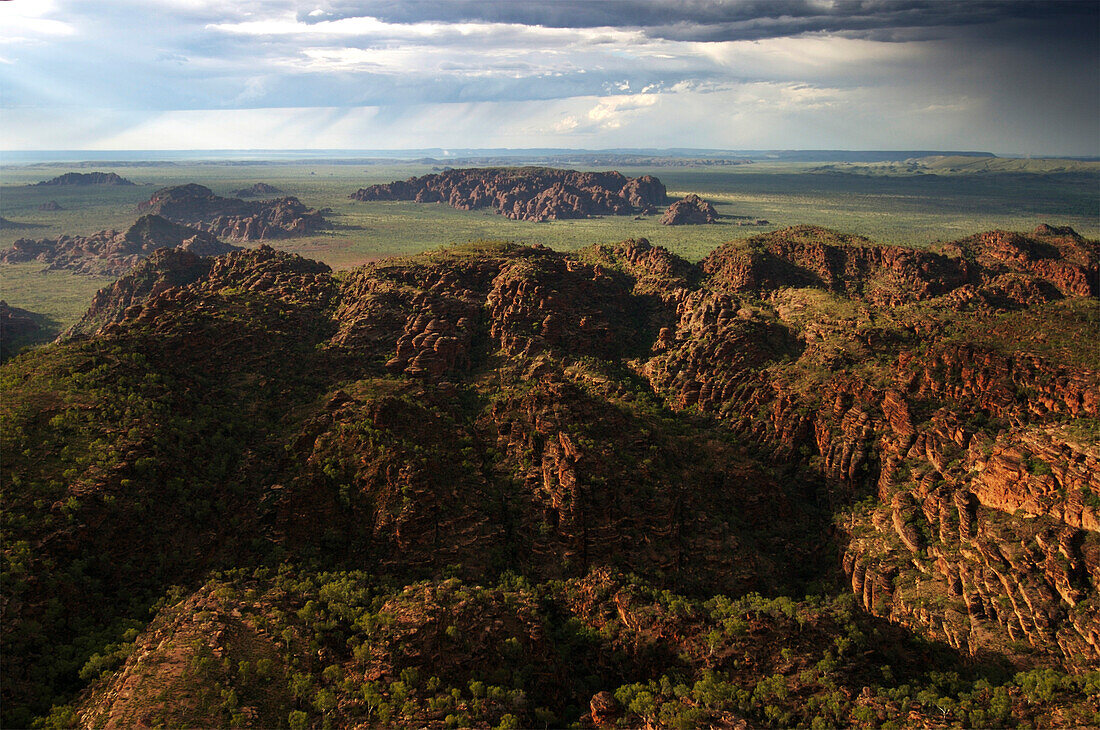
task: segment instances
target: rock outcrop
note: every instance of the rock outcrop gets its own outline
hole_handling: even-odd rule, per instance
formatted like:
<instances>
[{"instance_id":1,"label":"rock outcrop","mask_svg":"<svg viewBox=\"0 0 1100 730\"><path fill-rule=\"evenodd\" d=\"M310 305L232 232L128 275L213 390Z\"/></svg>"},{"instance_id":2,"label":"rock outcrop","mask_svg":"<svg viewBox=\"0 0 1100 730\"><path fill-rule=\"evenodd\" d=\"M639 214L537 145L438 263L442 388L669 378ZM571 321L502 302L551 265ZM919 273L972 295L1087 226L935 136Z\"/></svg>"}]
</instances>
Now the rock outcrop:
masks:
<instances>
[{"instance_id":1,"label":"rock outcrop","mask_svg":"<svg viewBox=\"0 0 1100 730\"><path fill-rule=\"evenodd\" d=\"M266 183L258 182L247 188L243 188L232 192L231 195L239 198L283 195L285 191Z\"/></svg>"},{"instance_id":2,"label":"rock outcrop","mask_svg":"<svg viewBox=\"0 0 1100 730\"><path fill-rule=\"evenodd\" d=\"M238 198L224 198L216 195L208 188L194 183L160 189L139 206L139 211L159 215L170 220L197 228L224 239L242 241L256 241L309 234L324 228L328 225L321 212L308 208L296 198L289 196L265 201L245 201Z\"/></svg>"},{"instance_id":3,"label":"rock outcrop","mask_svg":"<svg viewBox=\"0 0 1100 730\"><path fill-rule=\"evenodd\" d=\"M436 174L361 189L350 196L353 200L368 201L406 200L418 202L441 202L462 210L493 208L506 217L517 220L537 221L584 218L602 215L631 215L665 203L665 188L658 179L651 176L628 178L617 172L582 172L545 168L488 168L452 169Z\"/></svg>"},{"instance_id":4,"label":"rock outcrop","mask_svg":"<svg viewBox=\"0 0 1100 730\"><path fill-rule=\"evenodd\" d=\"M682 199L671 204L663 215L660 221L662 225L691 225L717 223L719 216L712 204L695 194L690 194Z\"/></svg>"},{"instance_id":5,"label":"rock outcrop","mask_svg":"<svg viewBox=\"0 0 1100 730\"><path fill-rule=\"evenodd\" d=\"M218 240L211 234L172 222L156 215L143 215L126 231L102 231L86 237L62 236L54 240L48 239L35 240L22 238L15 241L12 247L0 253L0 262L9 263L36 261L44 263L49 270L69 270L84 274L120 276L159 248L179 248L198 256L218 256L238 249Z\"/></svg>"},{"instance_id":6,"label":"rock outcrop","mask_svg":"<svg viewBox=\"0 0 1100 730\"><path fill-rule=\"evenodd\" d=\"M61 702L87 723L141 719L205 726L294 723L434 725L757 726L1091 724L1100 708L1094 671L1100 667L1100 367L1094 346L1096 297L1073 294L1096 244L1053 228L1017 240L986 233L934 251L908 251L808 226L723 245L697 266L640 239L564 254L543 247L484 242L370 264L345 274L265 246L204 260L179 250L157 252L101 294L75 336L5 364L6 510L7 591L1 604L6 725L26 725ZM175 688L181 699L166 703L153 687ZM74 672L88 687L74 698Z\"/></svg>"},{"instance_id":7,"label":"rock outcrop","mask_svg":"<svg viewBox=\"0 0 1100 730\"><path fill-rule=\"evenodd\" d=\"M1100 271L1097 267L1097 244L1074 234L1024 236L1016 233L990 232L943 246L941 252L871 244L869 240L812 226L797 226L747 238L747 246L734 241L716 249L702 265L717 284L732 292L767 291L782 287L819 287L885 305L925 300L951 293L947 305L952 308L1017 308L1069 296L1095 296Z\"/></svg>"},{"instance_id":8,"label":"rock outcrop","mask_svg":"<svg viewBox=\"0 0 1100 730\"><path fill-rule=\"evenodd\" d=\"M122 186L134 186L133 182L122 177L115 173L96 172L84 173L70 172L48 180L36 183L37 186L78 186L99 185Z\"/></svg>"},{"instance_id":9,"label":"rock outcrop","mask_svg":"<svg viewBox=\"0 0 1100 730\"><path fill-rule=\"evenodd\" d=\"M46 211L50 212L64 210L56 201L49 201L38 206L38 211Z\"/></svg>"}]
</instances>

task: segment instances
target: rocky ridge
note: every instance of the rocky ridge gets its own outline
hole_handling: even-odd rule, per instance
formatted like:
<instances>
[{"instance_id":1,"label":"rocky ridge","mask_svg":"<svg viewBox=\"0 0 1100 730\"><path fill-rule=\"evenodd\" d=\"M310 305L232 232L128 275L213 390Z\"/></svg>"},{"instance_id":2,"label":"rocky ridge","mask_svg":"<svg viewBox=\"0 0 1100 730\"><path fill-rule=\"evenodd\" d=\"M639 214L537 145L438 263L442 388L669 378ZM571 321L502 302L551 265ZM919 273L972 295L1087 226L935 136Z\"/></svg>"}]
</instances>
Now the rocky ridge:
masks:
<instances>
[{"instance_id":1,"label":"rocky ridge","mask_svg":"<svg viewBox=\"0 0 1100 730\"><path fill-rule=\"evenodd\" d=\"M408 200L422 203L441 202L461 210L492 208L509 219L533 221L585 218L602 215L624 215L647 212L666 202L665 188L658 179L648 175L630 179L617 172L583 172L547 168L529 167L525 168L483 168L455 169L402 181L362 188L350 196L354 200L367 201Z\"/></svg>"},{"instance_id":2,"label":"rocky ridge","mask_svg":"<svg viewBox=\"0 0 1100 730\"><path fill-rule=\"evenodd\" d=\"M1083 348L1095 326L1096 296L1075 294L1096 268L1096 243L1052 227L1029 234L983 234L933 252L899 249L817 228L798 227L727 244L696 266L640 239L566 255L538 247L482 243L378 262L337 278L320 265L263 247L210 260L161 251L98 296L79 338L16 358L4 370L19 386L3 406L22 431L12 430L13 471L35 489L14 489L9 560L34 581L15 581L4 607L6 704L44 691L42 675L23 660L89 639L50 610L49 596L63 590L100 627L127 617L141 625L127 645L79 655L93 682L69 712L89 723L153 708L135 691L156 665L193 688L166 715L193 724L292 722L531 725L754 724L780 726L847 723L1090 724L1099 710L1100 619L1094 606L1100 573L1099 362ZM152 624L120 597L156 596L226 562L241 567L169 596ZM31 462L28 443L69 444ZM199 656L163 662L174 644ZM209 652L208 674L183 674Z\"/></svg>"},{"instance_id":3,"label":"rocky ridge","mask_svg":"<svg viewBox=\"0 0 1100 730\"><path fill-rule=\"evenodd\" d=\"M89 236L61 236L56 239L17 239L10 248L0 253L0 263L15 263L35 261L45 263L48 270L70 270L77 273L120 276L159 248L178 248L198 256L218 256L238 249L200 230L177 224L156 215L143 215L125 232L111 230L98 232Z\"/></svg>"},{"instance_id":4,"label":"rocky ridge","mask_svg":"<svg viewBox=\"0 0 1100 730\"><path fill-rule=\"evenodd\" d=\"M178 223L194 227L224 239L242 241L256 241L309 234L327 227L327 222L320 211L308 208L293 196L261 201L245 201L238 198L225 198L215 195L209 188L192 183L159 189L146 201L139 205L139 211L158 215Z\"/></svg>"}]
</instances>

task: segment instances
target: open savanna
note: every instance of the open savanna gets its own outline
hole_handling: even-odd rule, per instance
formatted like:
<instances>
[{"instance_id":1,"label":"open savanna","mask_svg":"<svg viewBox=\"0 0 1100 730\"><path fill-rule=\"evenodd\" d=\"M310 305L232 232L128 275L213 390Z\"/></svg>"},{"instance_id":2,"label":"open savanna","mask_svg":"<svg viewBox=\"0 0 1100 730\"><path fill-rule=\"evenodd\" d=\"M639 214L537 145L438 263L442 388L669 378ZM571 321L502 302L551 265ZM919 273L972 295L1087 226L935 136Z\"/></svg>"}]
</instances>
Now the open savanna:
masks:
<instances>
[{"instance_id":1,"label":"open savanna","mask_svg":"<svg viewBox=\"0 0 1100 730\"><path fill-rule=\"evenodd\" d=\"M879 165L818 165L803 163L762 162L731 167L618 167L626 176L657 175L675 198L693 191L713 202L720 213L731 217L711 226L665 227L653 215L637 221L631 216L538 223L509 220L490 211L460 211L438 204L351 201L347 196L360 187L439 171L433 164L376 164L348 161L246 163L216 162L57 164L6 166L0 174L0 216L34 228L0 229L0 249L21 237L52 238L62 234L85 235L108 228L124 230L137 218L136 206L158 188L191 182L206 185L222 196L260 181L276 186L312 207L325 208L333 229L322 234L272 241L272 245L345 269L385 256L408 254L474 239L512 240L567 250L643 236L691 260L699 260L721 242L788 225L812 223L890 243L920 247L990 229L1029 230L1042 222L1069 225L1091 238L1100 235L1096 193L1100 167L1095 163L1016 161L1000 165L932 157L918 163ZM10 304L44 314L63 328L75 321L91 292L110 281L54 271L45 276L37 265L0 266L0 296ZM133 187L65 187L33 185L67 171L114 171L137 184ZM735 216L768 219L768 226L738 226ZM56 200L61 211L40 211L39 205Z\"/></svg>"}]
</instances>

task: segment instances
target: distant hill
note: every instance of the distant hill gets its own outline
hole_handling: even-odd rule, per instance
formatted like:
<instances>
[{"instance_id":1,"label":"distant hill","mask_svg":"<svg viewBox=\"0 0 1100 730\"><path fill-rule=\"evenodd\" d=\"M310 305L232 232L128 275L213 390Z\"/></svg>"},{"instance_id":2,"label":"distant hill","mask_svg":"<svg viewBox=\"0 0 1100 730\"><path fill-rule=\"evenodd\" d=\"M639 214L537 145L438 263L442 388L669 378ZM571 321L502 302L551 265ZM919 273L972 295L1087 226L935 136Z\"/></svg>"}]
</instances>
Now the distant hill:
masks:
<instances>
[{"instance_id":1,"label":"distant hill","mask_svg":"<svg viewBox=\"0 0 1100 730\"><path fill-rule=\"evenodd\" d=\"M258 182L247 188L243 188L232 192L231 195L241 198L250 197L272 196L284 194L284 191L274 186L262 182Z\"/></svg>"},{"instance_id":2,"label":"distant hill","mask_svg":"<svg viewBox=\"0 0 1100 730\"><path fill-rule=\"evenodd\" d=\"M493 208L509 219L533 221L586 218L598 215L630 215L640 212L650 212L667 201L666 189L659 179L648 175L631 179L617 172L586 172L539 167L449 169L439 173L361 189L349 196L356 201L406 200L420 202L441 202L462 210Z\"/></svg>"},{"instance_id":3,"label":"distant hill","mask_svg":"<svg viewBox=\"0 0 1100 730\"><path fill-rule=\"evenodd\" d=\"M46 264L46 269L57 270L65 269L83 274L108 275L120 276L158 249L179 247L200 256L216 256L238 249L222 242L209 233L175 223L156 215L143 215L125 232L106 230L87 236L61 236L56 239L35 240L24 238L17 239L11 247L0 252L0 262L11 263L38 261Z\"/></svg>"},{"instance_id":4,"label":"distant hill","mask_svg":"<svg viewBox=\"0 0 1100 730\"><path fill-rule=\"evenodd\" d=\"M307 207L293 196L261 201L248 201L218 196L205 186L191 183L159 189L137 208L141 212L152 213L182 224L195 227L223 238L241 241L256 241L311 233L328 225L321 212Z\"/></svg>"},{"instance_id":5,"label":"distant hill","mask_svg":"<svg viewBox=\"0 0 1100 730\"><path fill-rule=\"evenodd\" d=\"M122 177L113 172L109 173L100 172L82 173L70 172L51 179L37 183L38 186L77 186L100 185L123 186L134 186L133 182Z\"/></svg>"}]
</instances>

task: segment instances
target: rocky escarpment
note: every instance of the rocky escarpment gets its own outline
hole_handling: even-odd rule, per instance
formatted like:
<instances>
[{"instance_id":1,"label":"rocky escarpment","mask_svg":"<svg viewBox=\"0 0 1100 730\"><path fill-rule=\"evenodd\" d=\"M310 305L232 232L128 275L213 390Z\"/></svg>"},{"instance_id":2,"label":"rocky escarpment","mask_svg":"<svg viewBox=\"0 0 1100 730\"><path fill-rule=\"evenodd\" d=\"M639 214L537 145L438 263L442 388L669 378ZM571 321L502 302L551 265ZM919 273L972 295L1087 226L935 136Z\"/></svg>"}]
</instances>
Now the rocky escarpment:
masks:
<instances>
[{"instance_id":1,"label":"rocky escarpment","mask_svg":"<svg viewBox=\"0 0 1100 730\"><path fill-rule=\"evenodd\" d=\"M966 725L1090 724L1096 712L1098 653L1100 366L1091 347L1096 299L1062 292L1063 268L1032 267L1033 259L1079 267L1068 232L1037 233L1051 244L1014 261L959 244L960 253L907 252L820 229L796 228L719 248L699 267L638 239L569 254L515 244L479 243L370 264L347 274L265 247L202 260L178 251L160 252L98 296L80 337L18 356L5 365L6 472L8 589L3 608L4 710L13 726L53 709L88 719L137 717L199 725L290 723L593 725L939 723ZM1044 298L974 304L957 293L1003 286L1007 276ZM180 687L176 703L134 688Z\"/></svg>"},{"instance_id":2,"label":"rocky escarpment","mask_svg":"<svg viewBox=\"0 0 1100 730\"><path fill-rule=\"evenodd\" d=\"M628 178L616 172L595 173L532 167L528 168L490 168L454 169L417 178L363 188L351 195L351 199L363 201L408 200L418 202L442 202L462 210L493 208L506 217L517 220L539 221L582 218L601 215L626 215L649 210L665 203L666 193L663 184L652 176Z\"/></svg>"},{"instance_id":3,"label":"rocky escarpment","mask_svg":"<svg viewBox=\"0 0 1100 730\"><path fill-rule=\"evenodd\" d=\"M134 186L133 182L124 178L113 172L108 173L102 172L81 173L71 172L35 184L39 186L76 186L99 185L124 186Z\"/></svg>"},{"instance_id":4,"label":"rocky escarpment","mask_svg":"<svg viewBox=\"0 0 1100 730\"><path fill-rule=\"evenodd\" d=\"M682 199L671 204L663 215L660 221L662 225L692 225L716 223L720 217L712 204L695 194L690 194Z\"/></svg>"},{"instance_id":5,"label":"rocky escarpment","mask_svg":"<svg viewBox=\"0 0 1100 730\"><path fill-rule=\"evenodd\" d=\"M0 252L0 262L9 263L36 261L44 263L49 270L70 270L78 273L120 276L159 248L179 248L198 256L218 256L238 249L234 246L223 243L212 235L189 227L177 224L155 215L145 215L140 218L126 231L102 231L90 236L62 236L54 240L17 239L10 249Z\"/></svg>"},{"instance_id":6,"label":"rocky escarpment","mask_svg":"<svg viewBox=\"0 0 1100 730\"><path fill-rule=\"evenodd\" d=\"M1100 663L1100 622L1084 595L1095 592L1100 568L1095 438L1082 440L1066 422L1095 423L1100 403L1098 367L1059 363L1015 348L1012 337L1027 339L1031 332L1001 329L1004 344L977 346L969 339L982 325L953 336L928 326L953 307L963 286L980 290L1009 273L1059 299L1059 290L1090 265L1076 253L1096 246L1068 235L1068 243L1015 259L998 254L1004 234L985 234L966 240L968 258L958 259L860 245L853 247L797 239L810 233L798 228L792 241L770 236L751 241L746 250L718 249L703 265L713 286L728 293L692 294L678 301L679 324L660 333L658 355L645 366L652 383L678 408L701 408L772 449L777 458L802 458L827 478L843 501L868 492L878 499L846 514L840 526L850 537L844 565L866 609L972 652L1022 654L1037 650L1079 670ZM902 290L927 304L889 312L874 303L892 302ZM746 290L769 296L775 309L748 306L735 293ZM1079 326L1066 337L1088 341L1090 321L1067 318L1059 326ZM837 366L864 361L872 353L892 365L859 370ZM779 366L784 349L760 350L784 343L795 368ZM833 290L829 296L791 288L790 284ZM868 303L855 308L837 305L852 295ZM1027 300L1011 302L1009 309L1027 307Z\"/></svg>"},{"instance_id":7,"label":"rocky escarpment","mask_svg":"<svg viewBox=\"0 0 1100 730\"><path fill-rule=\"evenodd\" d=\"M1010 277L1015 274L1029 274L1053 286L1062 294L1068 296L1096 296L1100 285L1100 252L1095 241L1087 241L1069 227L1053 227L1043 223L1030 234L1001 231L990 231L944 246L945 252L967 259L973 260L983 268L987 279L994 280L999 276Z\"/></svg>"},{"instance_id":8,"label":"rocky escarpment","mask_svg":"<svg viewBox=\"0 0 1100 730\"><path fill-rule=\"evenodd\" d=\"M224 198L216 195L208 188L194 183L160 189L138 207L140 211L156 214L175 222L191 226L229 240L254 241L309 234L327 227L327 222L320 211L308 208L296 198L291 196L261 201L245 201L238 198Z\"/></svg>"},{"instance_id":9,"label":"rocky escarpment","mask_svg":"<svg viewBox=\"0 0 1100 730\"><path fill-rule=\"evenodd\" d=\"M1033 236L992 232L943 246L941 252L875 245L866 239L837 233L812 226L798 226L747 239L747 246L736 243L725 244L705 260L703 267L716 282L731 292L767 291L783 287L820 287L883 305L925 300L951 293L948 306L955 308L979 306L998 308L1026 306L1067 296L1095 296L1097 273L1097 245L1074 234L1048 235L1042 227Z\"/></svg>"}]
</instances>

